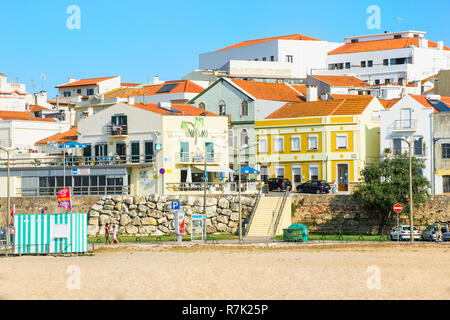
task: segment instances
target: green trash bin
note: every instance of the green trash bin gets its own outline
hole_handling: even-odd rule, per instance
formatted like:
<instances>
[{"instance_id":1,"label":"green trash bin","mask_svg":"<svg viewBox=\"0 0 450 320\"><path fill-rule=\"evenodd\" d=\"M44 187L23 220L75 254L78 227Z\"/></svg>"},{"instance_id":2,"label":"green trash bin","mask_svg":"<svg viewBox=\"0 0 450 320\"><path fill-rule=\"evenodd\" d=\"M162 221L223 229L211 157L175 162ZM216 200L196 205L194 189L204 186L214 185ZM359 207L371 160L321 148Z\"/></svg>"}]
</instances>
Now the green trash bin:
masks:
<instances>
[{"instance_id":1,"label":"green trash bin","mask_svg":"<svg viewBox=\"0 0 450 320\"><path fill-rule=\"evenodd\" d=\"M298 242L307 242L307 227L304 225L300 224L296 223L298 224L293 224L286 229L283 229L283 240L285 241Z\"/></svg>"}]
</instances>

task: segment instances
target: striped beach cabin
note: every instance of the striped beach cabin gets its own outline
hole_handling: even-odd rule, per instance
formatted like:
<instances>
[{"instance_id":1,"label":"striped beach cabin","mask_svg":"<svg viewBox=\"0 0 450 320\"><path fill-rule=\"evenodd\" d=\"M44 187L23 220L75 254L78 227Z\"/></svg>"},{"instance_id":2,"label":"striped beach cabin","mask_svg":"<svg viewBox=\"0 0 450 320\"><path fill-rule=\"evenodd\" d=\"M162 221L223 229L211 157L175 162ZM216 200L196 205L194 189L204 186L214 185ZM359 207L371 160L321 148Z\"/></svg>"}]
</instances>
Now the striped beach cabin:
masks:
<instances>
[{"instance_id":1,"label":"striped beach cabin","mask_svg":"<svg viewBox=\"0 0 450 320\"><path fill-rule=\"evenodd\" d=\"M15 230L14 239L14 248L13 252L17 254L65 253L83 253L87 252L87 213L57 213L55 214L18 214L14 215L14 226Z\"/></svg>"}]
</instances>

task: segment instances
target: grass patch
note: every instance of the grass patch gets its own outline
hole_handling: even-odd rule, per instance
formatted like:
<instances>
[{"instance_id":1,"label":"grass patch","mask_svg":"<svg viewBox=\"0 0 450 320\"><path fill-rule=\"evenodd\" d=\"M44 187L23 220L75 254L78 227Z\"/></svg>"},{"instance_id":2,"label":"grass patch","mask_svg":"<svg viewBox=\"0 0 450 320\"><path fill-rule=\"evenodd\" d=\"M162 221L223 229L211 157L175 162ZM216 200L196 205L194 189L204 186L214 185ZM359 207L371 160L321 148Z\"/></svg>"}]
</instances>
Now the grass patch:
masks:
<instances>
[{"instance_id":1,"label":"grass patch","mask_svg":"<svg viewBox=\"0 0 450 320\"><path fill-rule=\"evenodd\" d=\"M389 235L382 235L384 236L376 235L371 235L349 234L330 234L312 233L308 233L308 240L315 240L338 241L390 241ZM277 240L283 240L283 235L278 235L274 238Z\"/></svg>"},{"instance_id":2,"label":"grass patch","mask_svg":"<svg viewBox=\"0 0 450 320\"><path fill-rule=\"evenodd\" d=\"M162 235L160 236L118 236L119 243L135 243L156 242L165 242L176 241L177 239L176 235ZM239 235L229 234L207 234L207 240L230 240L239 239ZM105 238L102 236L95 237L88 237L88 243L105 243ZM184 235L182 238L183 241L191 241L191 235ZM196 238L199 239L199 237Z\"/></svg>"}]
</instances>

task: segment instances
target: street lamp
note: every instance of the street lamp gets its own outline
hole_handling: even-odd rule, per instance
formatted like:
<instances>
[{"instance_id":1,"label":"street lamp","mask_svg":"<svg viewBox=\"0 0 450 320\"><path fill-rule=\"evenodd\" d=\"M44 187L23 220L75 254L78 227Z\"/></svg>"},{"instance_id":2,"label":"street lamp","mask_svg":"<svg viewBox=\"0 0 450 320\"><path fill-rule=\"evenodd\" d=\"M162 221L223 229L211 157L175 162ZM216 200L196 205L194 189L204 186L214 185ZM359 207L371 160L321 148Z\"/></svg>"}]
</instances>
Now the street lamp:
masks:
<instances>
[{"instance_id":1,"label":"street lamp","mask_svg":"<svg viewBox=\"0 0 450 320\"><path fill-rule=\"evenodd\" d=\"M409 189L410 196L409 194L410 206L410 242L413 243L414 241L413 217L413 210L414 210L413 206L413 202L412 181L412 144L414 141L412 137L411 140L413 141L406 140L408 139L401 138L401 140L406 142L408 144L409 150L409 182L410 186L409 187L410 191Z\"/></svg>"},{"instance_id":2,"label":"street lamp","mask_svg":"<svg viewBox=\"0 0 450 320\"><path fill-rule=\"evenodd\" d=\"M0 146L0 150L6 151L7 155L7 205L7 211L6 215L7 217L6 222L7 226L6 241L6 251L5 253L7 257L8 251L10 233L9 223L10 213L10 162L10 152L15 151L20 149L18 148L7 149L5 148Z\"/></svg>"}]
</instances>

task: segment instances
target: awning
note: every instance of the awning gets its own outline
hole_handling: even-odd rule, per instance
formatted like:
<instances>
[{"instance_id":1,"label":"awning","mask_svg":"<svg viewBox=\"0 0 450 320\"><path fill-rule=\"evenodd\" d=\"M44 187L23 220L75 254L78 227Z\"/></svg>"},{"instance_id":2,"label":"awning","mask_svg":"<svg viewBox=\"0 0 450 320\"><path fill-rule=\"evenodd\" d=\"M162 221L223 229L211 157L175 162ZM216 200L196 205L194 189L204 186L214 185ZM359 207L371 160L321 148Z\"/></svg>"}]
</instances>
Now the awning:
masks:
<instances>
[{"instance_id":1,"label":"awning","mask_svg":"<svg viewBox=\"0 0 450 320\"><path fill-rule=\"evenodd\" d=\"M225 173L234 172L229 167L211 166L207 166L207 172L221 172ZM204 166L193 166L197 169L201 171L204 171Z\"/></svg>"}]
</instances>

